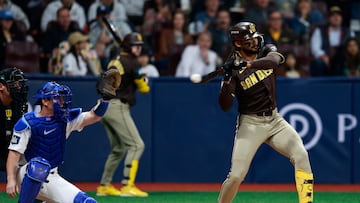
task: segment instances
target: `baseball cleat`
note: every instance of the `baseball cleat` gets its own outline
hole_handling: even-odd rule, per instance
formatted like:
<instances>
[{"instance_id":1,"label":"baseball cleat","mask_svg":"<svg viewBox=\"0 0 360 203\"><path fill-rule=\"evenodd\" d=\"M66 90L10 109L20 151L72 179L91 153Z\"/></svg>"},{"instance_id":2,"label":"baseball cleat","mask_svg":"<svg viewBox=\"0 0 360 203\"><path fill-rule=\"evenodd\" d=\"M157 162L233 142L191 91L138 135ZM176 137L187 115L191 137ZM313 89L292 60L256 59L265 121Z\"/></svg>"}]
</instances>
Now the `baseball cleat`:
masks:
<instances>
[{"instance_id":1,"label":"baseball cleat","mask_svg":"<svg viewBox=\"0 0 360 203\"><path fill-rule=\"evenodd\" d=\"M99 196L119 196L121 195L121 191L120 191L113 186L114 185L108 184L110 185L105 185L103 186L101 185L97 187L97 191L96 195Z\"/></svg>"},{"instance_id":2,"label":"baseball cleat","mask_svg":"<svg viewBox=\"0 0 360 203\"><path fill-rule=\"evenodd\" d=\"M126 185L121 188L121 195L119 196L128 197L147 197L148 195L148 193L140 190L141 189L139 189L134 185Z\"/></svg>"}]
</instances>

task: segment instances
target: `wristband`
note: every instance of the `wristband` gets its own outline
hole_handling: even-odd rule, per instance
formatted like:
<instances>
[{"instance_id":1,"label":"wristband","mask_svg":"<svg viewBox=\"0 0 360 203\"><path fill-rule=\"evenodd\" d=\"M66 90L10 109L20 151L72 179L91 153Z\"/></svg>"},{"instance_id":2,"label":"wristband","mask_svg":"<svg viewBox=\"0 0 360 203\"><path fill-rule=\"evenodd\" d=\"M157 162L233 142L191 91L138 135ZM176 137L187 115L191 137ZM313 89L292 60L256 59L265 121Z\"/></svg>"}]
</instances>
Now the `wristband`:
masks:
<instances>
[{"instance_id":1,"label":"wristband","mask_svg":"<svg viewBox=\"0 0 360 203\"><path fill-rule=\"evenodd\" d=\"M99 99L97 103L92 109L97 116L101 117L106 113L109 103L109 102L102 100L104 99Z\"/></svg>"}]
</instances>

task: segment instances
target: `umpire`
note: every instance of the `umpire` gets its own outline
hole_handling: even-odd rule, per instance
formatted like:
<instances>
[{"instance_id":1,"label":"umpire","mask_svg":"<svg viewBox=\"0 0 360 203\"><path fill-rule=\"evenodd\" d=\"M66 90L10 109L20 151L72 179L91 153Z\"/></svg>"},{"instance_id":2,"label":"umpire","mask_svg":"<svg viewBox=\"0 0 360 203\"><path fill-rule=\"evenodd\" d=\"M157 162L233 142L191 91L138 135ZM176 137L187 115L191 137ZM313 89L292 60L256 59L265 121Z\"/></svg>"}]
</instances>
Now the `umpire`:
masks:
<instances>
[{"instance_id":1,"label":"umpire","mask_svg":"<svg viewBox=\"0 0 360 203\"><path fill-rule=\"evenodd\" d=\"M121 75L121 84L117 91L117 95L111 99L108 110L102 119L102 123L107 133L111 147L111 151L107 158L101 180L100 185L97 189L97 196L134 196L145 197L149 194L142 191L135 186L135 180L137 173L139 160L144 150L144 143L131 116L130 108L136 104L136 100L135 95L138 90L141 93L146 93L150 91L145 76L139 74L140 65L137 59L141 52L143 43L142 36L138 33L134 32L125 36L121 47L121 51L117 58L109 62L108 69L117 68ZM126 153L124 165L122 182L123 186L120 191L111 184L114 173Z\"/></svg>"},{"instance_id":2,"label":"umpire","mask_svg":"<svg viewBox=\"0 0 360 203\"><path fill-rule=\"evenodd\" d=\"M8 149L13 130L13 126L17 121L27 110L27 99L28 87L26 84L26 80L23 73L20 69L16 68L7 68L0 71L0 171L6 172L6 163L8 155Z\"/></svg>"}]
</instances>

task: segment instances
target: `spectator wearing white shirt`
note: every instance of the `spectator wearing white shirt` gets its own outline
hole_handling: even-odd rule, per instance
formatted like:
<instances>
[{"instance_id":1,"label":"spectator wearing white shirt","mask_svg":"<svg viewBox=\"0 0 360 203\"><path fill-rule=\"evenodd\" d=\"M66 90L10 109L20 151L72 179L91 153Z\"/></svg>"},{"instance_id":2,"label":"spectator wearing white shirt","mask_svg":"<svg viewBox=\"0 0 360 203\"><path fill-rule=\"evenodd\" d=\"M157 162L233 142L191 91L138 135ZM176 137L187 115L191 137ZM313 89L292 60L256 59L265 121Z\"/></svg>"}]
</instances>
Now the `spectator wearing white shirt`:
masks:
<instances>
[{"instance_id":1,"label":"spectator wearing white shirt","mask_svg":"<svg viewBox=\"0 0 360 203\"><path fill-rule=\"evenodd\" d=\"M310 70L311 76L328 76L337 75L341 74L335 64L337 64L335 60L337 59L341 51L342 46L349 37L354 36L354 32L351 32L349 28L342 27L343 18L341 9L337 6L332 6L329 11L328 22L326 25L316 28L313 33L310 40L311 48L311 52L314 58L314 59L311 63Z\"/></svg>"},{"instance_id":2,"label":"spectator wearing white shirt","mask_svg":"<svg viewBox=\"0 0 360 203\"><path fill-rule=\"evenodd\" d=\"M210 49L212 42L212 38L210 32L206 31L200 33L197 39L196 45L188 45L185 49L182 55L178 66L175 75L177 77L188 77L193 74L199 74L203 75L213 71L216 69L217 54Z\"/></svg>"},{"instance_id":3,"label":"spectator wearing white shirt","mask_svg":"<svg viewBox=\"0 0 360 203\"><path fill-rule=\"evenodd\" d=\"M45 31L49 22L53 20L56 20L57 15L56 17L57 12L61 7L65 7L69 8L71 15L71 19L77 22L78 22L79 26L82 30L84 29L87 21L86 18L85 12L83 7L74 0L57 0L48 4L43 13L41 20L41 27L42 31Z\"/></svg>"}]
</instances>

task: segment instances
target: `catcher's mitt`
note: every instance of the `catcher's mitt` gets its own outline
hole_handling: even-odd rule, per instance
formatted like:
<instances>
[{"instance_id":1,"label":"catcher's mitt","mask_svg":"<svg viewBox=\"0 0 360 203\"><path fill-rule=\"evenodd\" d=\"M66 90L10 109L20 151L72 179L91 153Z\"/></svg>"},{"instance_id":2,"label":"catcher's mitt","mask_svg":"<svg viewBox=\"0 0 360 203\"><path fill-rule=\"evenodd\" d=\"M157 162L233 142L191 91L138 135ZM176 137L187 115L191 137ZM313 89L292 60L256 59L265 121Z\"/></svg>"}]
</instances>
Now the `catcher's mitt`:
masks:
<instances>
[{"instance_id":1,"label":"catcher's mitt","mask_svg":"<svg viewBox=\"0 0 360 203\"><path fill-rule=\"evenodd\" d=\"M110 99L115 97L116 95L116 91L119 87L121 83L121 76L118 70L114 68L111 68L101 74L97 82L96 87L97 91L101 96L102 94L103 99Z\"/></svg>"}]
</instances>

